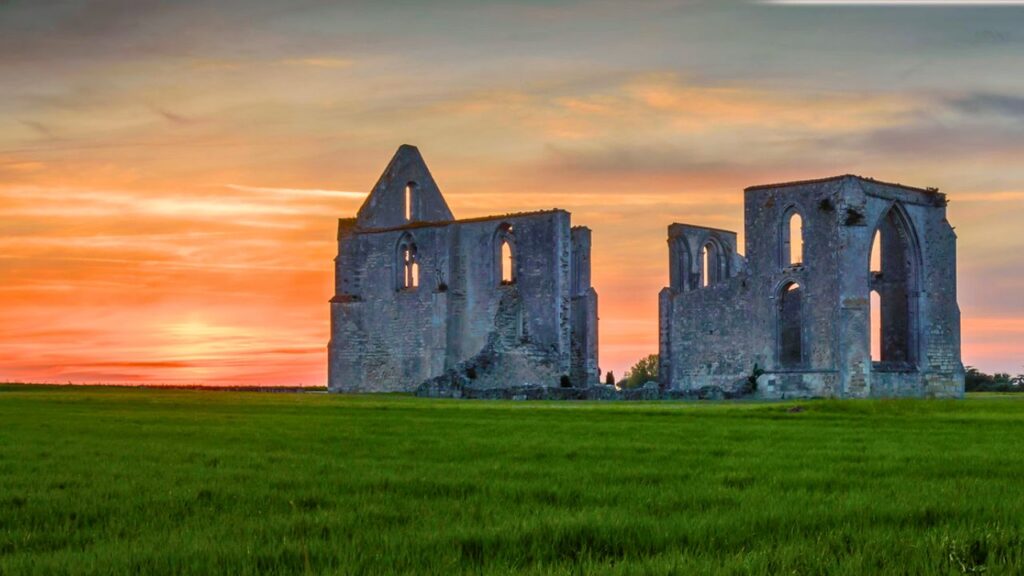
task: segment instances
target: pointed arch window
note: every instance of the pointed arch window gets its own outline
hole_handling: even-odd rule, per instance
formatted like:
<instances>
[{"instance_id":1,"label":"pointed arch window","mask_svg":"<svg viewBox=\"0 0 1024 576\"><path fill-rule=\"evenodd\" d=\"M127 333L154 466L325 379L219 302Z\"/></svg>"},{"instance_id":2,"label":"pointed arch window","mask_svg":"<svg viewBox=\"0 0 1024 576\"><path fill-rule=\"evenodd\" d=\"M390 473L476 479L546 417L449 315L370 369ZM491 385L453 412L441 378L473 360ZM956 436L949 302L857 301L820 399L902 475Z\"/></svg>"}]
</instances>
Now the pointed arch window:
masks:
<instances>
[{"instance_id":1,"label":"pointed arch window","mask_svg":"<svg viewBox=\"0 0 1024 576\"><path fill-rule=\"evenodd\" d=\"M873 356L877 366L893 369L912 369L918 363L920 339L919 301L920 291L920 256L917 239L912 224L899 204L894 204L880 219L874 235L869 262L870 290L877 295L877 308L871 318L870 333L877 341Z\"/></svg>"},{"instance_id":2,"label":"pointed arch window","mask_svg":"<svg viewBox=\"0 0 1024 576\"><path fill-rule=\"evenodd\" d=\"M397 255L397 264L396 268L397 272L396 284L398 289L414 289L418 287L420 282L420 276L419 257L416 245L411 236L406 234L399 240Z\"/></svg>"},{"instance_id":3,"label":"pointed arch window","mask_svg":"<svg viewBox=\"0 0 1024 576\"><path fill-rule=\"evenodd\" d=\"M780 257L782 268L802 265L804 261L804 235L803 231L804 223L802 215L796 208L790 208L785 212L781 225L781 234Z\"/></svg>"},{"instance_id":4,"label":"pointed arch window","mask_svg":"<svg viewBox=\"0 0 1024 576\"><path fill-rule=\"evenodd\" d=\"M494 256L495 260L494 271L495 283L501 285L509 285L515 283L516 277L516 251L513 225L503 223L496 232L494 239Z\"/></svg>"},{"instance_id":5,"label":"pointed arch window","mask_svg":"<svg viewBox=\"0 0 1024 576\"><path fill-rule=\"evenodd\" d=\"M783 367L798 367L802 365L804 356L803 343L803 311L802 307L803 289L799 283L789 282L781 287L778 297L778 357L779 365Z\"/></svg>"},{"instance_id":6,"label":"pointed arch window","mask_svg":"<svg viewBox=\"0 0 1024 576\"><path fill-rule=\"evenodd\" d=\"M725 252L721 245L714 239L709 239L702 247L700 253L700 278L699 287L707 287L723 280L728 277L727 260L725 256Z\"/></svg>"}]
</instances>

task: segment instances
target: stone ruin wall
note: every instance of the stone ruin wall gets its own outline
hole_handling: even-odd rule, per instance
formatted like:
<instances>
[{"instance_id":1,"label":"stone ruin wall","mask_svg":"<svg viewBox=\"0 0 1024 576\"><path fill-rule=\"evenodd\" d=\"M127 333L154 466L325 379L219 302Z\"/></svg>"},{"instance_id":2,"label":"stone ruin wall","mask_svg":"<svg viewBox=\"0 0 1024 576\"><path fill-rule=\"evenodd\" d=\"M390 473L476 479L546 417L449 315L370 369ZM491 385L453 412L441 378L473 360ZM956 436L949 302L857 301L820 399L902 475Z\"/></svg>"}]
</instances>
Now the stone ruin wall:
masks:
<instances>
[{"instance_id":1,"label":"stone ruin wall","mask_svg":"<svg viewBox=\"0 0 1024 576\"><path fill-rule=\"evenodd\" d=\"M329 390L357 392L413 391L424 381L465 378L474 387L538 384L560 386L564 375L577 387L598 382L596 294L589 282L590 230L571 226L569 213L558 210L461 220L405 222L392 214L405 208L392 199L400 195L392 189L416 175L422 183L430 176L416 150L400 150L363 208L375 202L375 217L339 220L335 297L331 300L332 332L329 347ZM419 272L417 287L403 287L401 246L414 245ZM513 282L502 283L500 246L503 239L512 247ZM451 213L432 206L431 215Z\"/></svg>"},{"instance_id":2,"label":"stone ruin wall","mask_svg":"<svg viewBox=\"0 0 1024 576\"><path fill-rule=\"evenodd\" d=\"M745 192L745 256L739 254L735 232L684 224L669 226L669 285L659 295L660 386L628 394L599 386L597 294L591 285L591 231L584 227L572 227L569 214L562 209L455 221L416 148L402 146L355 218L339 220L335 297L331 299L332 334L329 346L329 390L334 391L414 391L434 396L572 398L726 398L746 395L756 375L756 395L765 398L810 397L963 396L959 311L956 298L956 239L945 215L945 196L936 192L848 176L748 188ZM874 290L882 300L881 358L871 358L870 296ZM794 213L801 218L802 254L790 263L788 222ZM500 242L512 246L513 280L502 282ZM410 260L399 253L413 245L419 280L415 287L405 286ZM868 267L876 230L882 238L882 267L874 272ZM568 384L578 391L548 392Z\"/></svg>"},{"instance_id":3,"label":"stone ruin wall","mask_svg":"<svg viewBox=\"0 0 1024 576\"><path fill-rule=\"evenodd\" d=\"M670 389L693 390L709 385L733 390L752 375L755 365L765 372L758 379L758 396L769 398L817 396L837 397L962 396L964 371L960 363L959 310L956 304L955 238L945 216L945 199L941 194L853 177L747 189L745 200L745 257L735 257L739 265L706 287L701 286L704 271L699 249L711 239L726 247L735 236L720 230L675 224L669 229L670 285L660 293L660 344L662 385ZM915 350L913 362L872 362L870 346L870 291L884 284L885 274L874 276L868 270L874 232L888 220L898 221L900 239L906 237L918 262L919 296L907 299L916 310L913 326L893 328L897 336L913 335L902 346ZM791 284L799 285L799 362L783 362L781 349L787 324L782 311L784 291ZM795 210L803 220L803 257L798 266L784 262L782 224ZM689 245L690 257L680 247Z\"/></svg>"}]
</instances>

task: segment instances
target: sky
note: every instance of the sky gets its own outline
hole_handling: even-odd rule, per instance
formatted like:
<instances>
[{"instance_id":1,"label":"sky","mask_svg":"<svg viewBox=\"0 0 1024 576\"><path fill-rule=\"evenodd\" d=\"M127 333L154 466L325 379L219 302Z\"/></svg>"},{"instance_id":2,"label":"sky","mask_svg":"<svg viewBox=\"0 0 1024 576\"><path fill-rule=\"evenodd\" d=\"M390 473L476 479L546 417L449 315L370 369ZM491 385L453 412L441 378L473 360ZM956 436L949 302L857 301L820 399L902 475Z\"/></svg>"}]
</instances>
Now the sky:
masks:
<instances>
[{"instance_id":1,"label":"sky","mask_svg":"<svg viewBox=\"0 0 1024 576\"><path fill-rule=\"evenodd\" d=\"M437 2L209 1L47 2L0 0L0 381L237 385L324 385L337 218L352 217L399 144L417 144L457 218L559 207L593 230L593 282L600 296L600 364L619 375L638 358L657 351L657 293L668 282L666 227L674 220L737 230L742 244L742 189L750 185L851 173L945 191L956 233L964 363L989 371L1024 371L1024 6L811 6L741 0L601 2Z\"/></svg>"}]
</instances>

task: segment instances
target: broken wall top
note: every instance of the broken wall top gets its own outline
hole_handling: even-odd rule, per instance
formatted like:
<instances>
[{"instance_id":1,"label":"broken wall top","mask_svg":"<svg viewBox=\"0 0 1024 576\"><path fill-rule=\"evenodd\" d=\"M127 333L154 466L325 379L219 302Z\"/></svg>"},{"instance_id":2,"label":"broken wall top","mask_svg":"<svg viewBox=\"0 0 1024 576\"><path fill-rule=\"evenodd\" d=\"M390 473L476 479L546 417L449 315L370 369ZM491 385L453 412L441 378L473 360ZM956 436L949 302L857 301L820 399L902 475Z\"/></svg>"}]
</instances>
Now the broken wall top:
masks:
<instances>
[{"instance_id":1,"label":"broken wall top","mask_svg":"<svg viewBox=\"0 0 1024 576\"><path fill-rule=\"evenodd\" d=\"M867 177L850 174L845 174L831 177L751 186L744 189L746 195L776 192L791 188L812 187L829 184L852 185L858 188L860 192L874 195L878 195L911 203L934 206L944 206L946 202L946 195L939 192L937 188L923 188L894 183L886 182Z\"/></svg>"}]
</instances>

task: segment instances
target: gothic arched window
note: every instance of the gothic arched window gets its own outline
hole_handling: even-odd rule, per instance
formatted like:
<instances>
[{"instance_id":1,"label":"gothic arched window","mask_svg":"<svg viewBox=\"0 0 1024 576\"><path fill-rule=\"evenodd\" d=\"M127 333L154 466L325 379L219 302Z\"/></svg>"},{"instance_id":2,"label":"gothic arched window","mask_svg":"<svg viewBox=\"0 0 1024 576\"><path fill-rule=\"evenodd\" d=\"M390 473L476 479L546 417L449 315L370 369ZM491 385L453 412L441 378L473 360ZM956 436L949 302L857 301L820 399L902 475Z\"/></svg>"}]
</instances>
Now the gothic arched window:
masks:
<instances>
[{"instance_id":1,"label":"gothic arched window","mask_svg":"<svg viewBox=\"0 0 1024 576\"><path fill-rule=\"evenodd\" d=\"M419 287L419 265L417 249L416 245L410 234L404 234L399 242L397 251L396 282L398 289L412 289Z\"/></svg>"},{"instance_id":2,"label":"gothic arched window","mask_svg":"<svg viewBox=\"0 0 1024 576\"><path fill-rule=\"evenodd\" d=\"M803 231L804 225L803 218L797 208L790 208L784 214L781 224L780 260L782 268L801 265L804 260L804 235Z\"/></svg>"},{"instance_id":3,"label":"gothic arched window","mask_svg":"<svg viewBox=\"0 0 1024 576\"><path fill-rule=\"evenodd\" d=\"M495 261L494 270L495 284L506 285L515 283L516 277L516 252L514 232L513 227L507 223L503 223L495 233L494 242L494 255Z\"/></svg>"},{"instance_id":4,"label":"gothic arched window","mask_svg":"<svg viewBox=\"0 0 1024 576\"><path fill-rule=\"evenodd\" d=\"M803 364L803 333L802 288L797 282L789 282L782 287L778 296L778 357L779 365L783 367L795 367Z\"/></svg>"}]
</instances>

